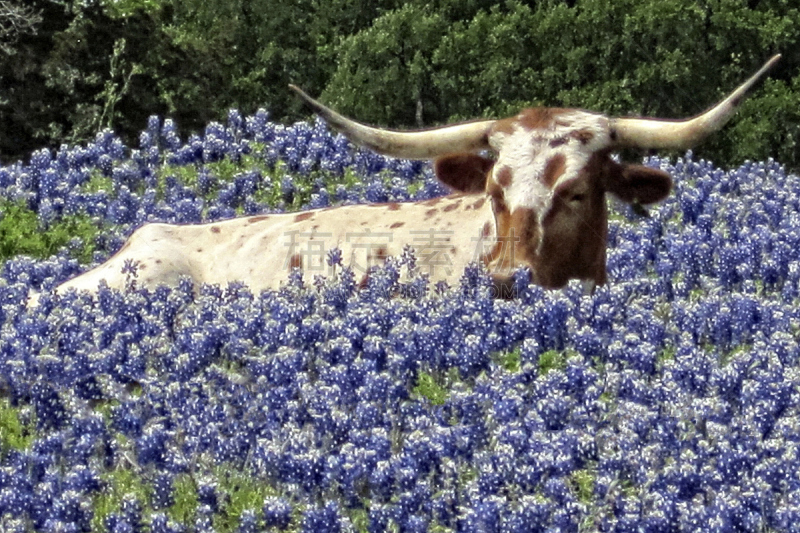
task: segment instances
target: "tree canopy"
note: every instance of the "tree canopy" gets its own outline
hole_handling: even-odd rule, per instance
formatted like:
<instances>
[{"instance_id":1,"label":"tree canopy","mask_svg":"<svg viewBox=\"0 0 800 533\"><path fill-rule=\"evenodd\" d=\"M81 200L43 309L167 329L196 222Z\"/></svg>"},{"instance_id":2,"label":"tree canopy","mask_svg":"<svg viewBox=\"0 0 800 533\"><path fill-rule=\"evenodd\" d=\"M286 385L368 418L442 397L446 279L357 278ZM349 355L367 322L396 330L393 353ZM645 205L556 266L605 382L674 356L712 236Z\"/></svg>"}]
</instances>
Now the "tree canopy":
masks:
<instances>
[{"instance_id":1,"label":"tree canopy","mask_svg":"<svg viewBox=\"0 0 800 533\"><path fill-rule=\"evenodd\" d=\"M611 114L680 117L699 113L752 73L768 56L781 51L784 59L749 99L729 127L698 150L724 164L771 157L797 169L800 163L797 140L800 135L800 10L787 0L542 0L538 1L376 0L42 0L0 2L0 29L11 28L9 14L27 13L28 24L9 34L0 33L0 158L7 161L26 156L34 149L87 139L109 126L130 142L138 136L152 114L172 116L184 134L200 129L209 121L223 119L231 107L248 114L265 107L274 119L289 121L305 117L308 113L286 88L293 82L354 119L394 127L413 127L469 118L507 115L529 105L581 107Z\"/></svg>"}]
</instances>

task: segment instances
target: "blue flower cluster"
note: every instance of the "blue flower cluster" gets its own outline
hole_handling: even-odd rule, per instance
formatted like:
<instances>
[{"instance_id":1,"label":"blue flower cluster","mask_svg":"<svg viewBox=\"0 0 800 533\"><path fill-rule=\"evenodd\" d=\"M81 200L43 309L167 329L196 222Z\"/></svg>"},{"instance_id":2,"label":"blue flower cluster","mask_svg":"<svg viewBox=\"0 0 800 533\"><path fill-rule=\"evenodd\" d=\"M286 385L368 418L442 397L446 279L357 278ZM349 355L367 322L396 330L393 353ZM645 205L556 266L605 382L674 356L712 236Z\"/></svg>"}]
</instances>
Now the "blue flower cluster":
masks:
<instances>
[{"instance_id":1,"label":"blue flower cluster","mask_svg":"<svg viewBox=\"0 0 800 533\"><path fill-rule=\"evenodd\" d=\"M107 531L212 531L231 510L232 495L220 471L237 472L269 491L256 505L232 517L240 531L415 531L512 532L579 531L796 531L800 520L800 305L800 178L769 160L725 172L688 154L675 163L653 157L645 163L669 171L677 181L673 195L644 218L613 204L608 253L609 284L586 297L577 285L549 292L518 279L514 301L493 300L491 283L478 266L466 269L459 287L431 287L415 273L413 253L391 259L360 288L334 251L327 258L337 275L306 284L297 276L280 290L254 295L241 286L138 290L133 279L126 293L101 289L96 302L75 293L57 301L46 291L36 309L25 308L28 289L52 286L81 269L64 254L43 262L20 258L7 261L0 276L0 399L33 434L29 446L12 446L0 437L0 531L89 532L98 515L97 496L108 492L115 472L131 471L148 495L126 494L102 520ZM103 253L112 253L123 236L144 220L189 221L277 208L258 201L271 176L247 169L225 182L214 165L249 157L283 173L276 186L287 199L303 180L317 181L312 203L421 198L442 192L426 167L353 150L319 123L279 126L262 113L245 119L231 111L227 126L211 123L203 135L180 142L170 121L151 120L137 150L129 150L108 132L88 146L36 153L29 163L0 168L0 194L25 201L45 221L82 211L115 224ZM195 507L191 519L181 522L172 513L179 480L190 477ZM328 192L324 177L350 174L361 179ZM94 191L87 185L97 175L110 179L111 189ZM181 167L197 170L193 183L181 181Z\"/></svg>"}]
</instances>

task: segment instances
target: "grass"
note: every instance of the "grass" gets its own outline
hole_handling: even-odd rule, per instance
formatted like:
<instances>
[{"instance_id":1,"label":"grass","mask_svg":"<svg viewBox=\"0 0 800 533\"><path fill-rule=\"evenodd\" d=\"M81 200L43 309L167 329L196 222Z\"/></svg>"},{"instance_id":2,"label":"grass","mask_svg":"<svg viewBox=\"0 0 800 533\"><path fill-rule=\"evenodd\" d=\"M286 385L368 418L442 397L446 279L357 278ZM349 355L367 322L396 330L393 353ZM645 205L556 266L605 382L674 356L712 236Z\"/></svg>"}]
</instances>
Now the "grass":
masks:
<instances>
[{"instance_id":1,"label":"grass","mask_svg":"<svg viewBox=\"0 0 800 533\"><path fill-rule=\"evenodd\" d=\"M91 261L95 246L95 238L102 230L102 225L94 221L87 215L76 215L63 217L58 221L43 228L36 213L21 202L2 199L0 203L0 261L4 261L18 255L26 255L41 259L54 255L75 237L80 239L81 245L72 251L72 255L82 263L87 263Z\"/></svg>"},{"instance_id":2,"label":"grass","mask_svg":"<svg viewBox=\"0 0 800 533\"><path fill-rule=\"evenodd\" d=\"M562 371L566 369L566 365L569 354L565 352L561 352L556 350L550 350L539 355L539 371L540 375L544 375L553 370L557 370Z\"/></svg>"},{"instance_id":3,"label":"grass","mask_svg":"<svg viewBox=\"0 0 800 533\"><path fill-rule=\"evenodd\" d=\"M9 399L0 399L0 457L4 457L11 450L21 451L29 449L35 438L35 421L30 421L24 424L20 419L20 408L11 406Z\"/></svg>"},{"instance_id":4,"label":"grass","mask_svg":"<svg viewBox=\"0 0 800 533\"><path fill-rule=\"evenodd\" d=\"M596 473L589 469L582 469L572 473L570 479L571 483L579 501L585 504L589 504L592 502L594 494L594 488L596 477Z\"/></svg>"},{"instance_id":5,"label":"grass","mask_svg":"<svg viewBox=\"0 0 800 533\"><path fill-rule=\"evenodd\" d=\"M92 519L92 532L97 533L107 532L106 521L110 514L120 512L124 498L135 498L139 503L148 502L152 491L148 485L130 469L119 468L103 474L104 489L95 495L93 503L94 515Z\"/></svg>"},{"instance_id":6,"label":"grass","mask_svg":"<svg viewBox=\"0 0 800 533\"><path fill-rule=\"evenodd\" d=\"M511 373L519 372L521 368L521 353L519 349L517 349L499 354L492 358L497 364L506 370Z\"/></svg>"},{"instance_id":7,"label":"grass","mask_svg":"<svg viewBox=\"0 0 800 533\"><path fill-rule=\"evenodd\" d=\"M219 482L217 489L223 500L220 511L214 518L214 527L217 532L235 532L239 524L241 514L247 510L253 510L257 516L261 513L265 498L269 496L277 496L278 492L268 485L244 474L239 466L225 465L216 468L216 478Z\"/></svg>"},{"instance_id":8,"label":"grass","mask_svg":"<svg viewBox=\"0 0 800 533\"><path fill-rule=\"evenodd\" d=\"M186 474L180 474L176 478L173 484L173 503L168 512L168 516L175 522L187 525L194 525L198 503L198 495L196 483L190 475Z\"/></svg>"},{"instance_id":9,"label":"grass","mask_svg":"<svg viewBox=\"0 0 800 533\"><path fill-rule=\"evenodd\" d=\"M449 392L445 387L438 383L432 375L422 371L418 373L416 386L411 390L414 394L426 399L433 405L439 406L444 404L447 400L449 396Z\"/></svg>"}]
</instances>

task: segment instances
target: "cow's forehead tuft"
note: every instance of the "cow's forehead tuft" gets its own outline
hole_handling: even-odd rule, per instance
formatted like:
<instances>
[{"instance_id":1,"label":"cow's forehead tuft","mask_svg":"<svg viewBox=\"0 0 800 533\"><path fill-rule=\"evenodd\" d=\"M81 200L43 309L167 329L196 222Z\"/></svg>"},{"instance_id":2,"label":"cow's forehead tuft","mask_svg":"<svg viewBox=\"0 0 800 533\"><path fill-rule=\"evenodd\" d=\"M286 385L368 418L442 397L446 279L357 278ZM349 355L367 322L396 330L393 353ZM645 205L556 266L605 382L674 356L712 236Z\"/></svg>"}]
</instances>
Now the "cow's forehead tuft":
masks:
<instances>
[{"instance_id":1,"label":"cow's forehead tuft","mask_svg":"<svg viewBox=\"0 0 800 533\"><path fill-rule=\"evenodd\" d=\"M504 121L491 134L490 140L498 153L489 188L497 187L511 213L521 208L529 209L536 213L540 225L552 205L555 190L585 175L593 154L609 147L611 143L608 118L600 114L578 110L553 108L537 108L523 111L519 114Z\"/></svg>"}]
</instances>

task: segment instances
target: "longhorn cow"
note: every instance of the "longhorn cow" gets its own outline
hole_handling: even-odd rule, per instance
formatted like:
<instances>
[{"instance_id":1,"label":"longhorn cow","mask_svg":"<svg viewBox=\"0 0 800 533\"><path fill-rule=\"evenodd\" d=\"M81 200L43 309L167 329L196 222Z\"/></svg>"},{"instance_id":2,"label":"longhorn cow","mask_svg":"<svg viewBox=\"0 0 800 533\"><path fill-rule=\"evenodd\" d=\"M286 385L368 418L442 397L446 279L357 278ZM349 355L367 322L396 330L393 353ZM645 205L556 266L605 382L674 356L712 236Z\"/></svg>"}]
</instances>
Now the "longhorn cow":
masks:
<instances>
[{"instance_id":1,"label":"longhorn cow","mask_svg":"<svg viewBox=\"0 0 800 533\"><path fill-rule=\"evenodd\" d=\"M455 192L448 196L420 202L341 206L295 213L254 216L197 225L146 224L135 231L121 249L107 262L58 286L58 294L73 289L95 292L103 279L112 289L126 286L125 264L138 263L138 284L151 288L161 284L176 285L181 276L189 276L195 283L224 284L235 281L245 282L254 292L278 287L296 267L308 273L326 273L325 253L338 246L346 264L365 277L369 266L401 253L407 244L416 249L418 267L434 281L457 282L470 261L483 262L501 292L508 287L514 269L528 267L534 282L548 288L561 288L571 279L582 280L589 288L606 283L607 192L630 204L650 204L666 198L672 186L668 173L641 165L616 162L610 155L615 148L688 149L721 127L732 116L745 93L781 57L776 55L748 80L711 109L695 117L679 121L648 118L613 118L583 110L540 107L522 110L518 115L500 120L480 120L419 131L396 131L377 128L351 121L291 86L330 125L356 144L395 158L434 159L435 176ZM479 154L489 149L496 155L491 159Z\"/></svg>"}]
</instances>

